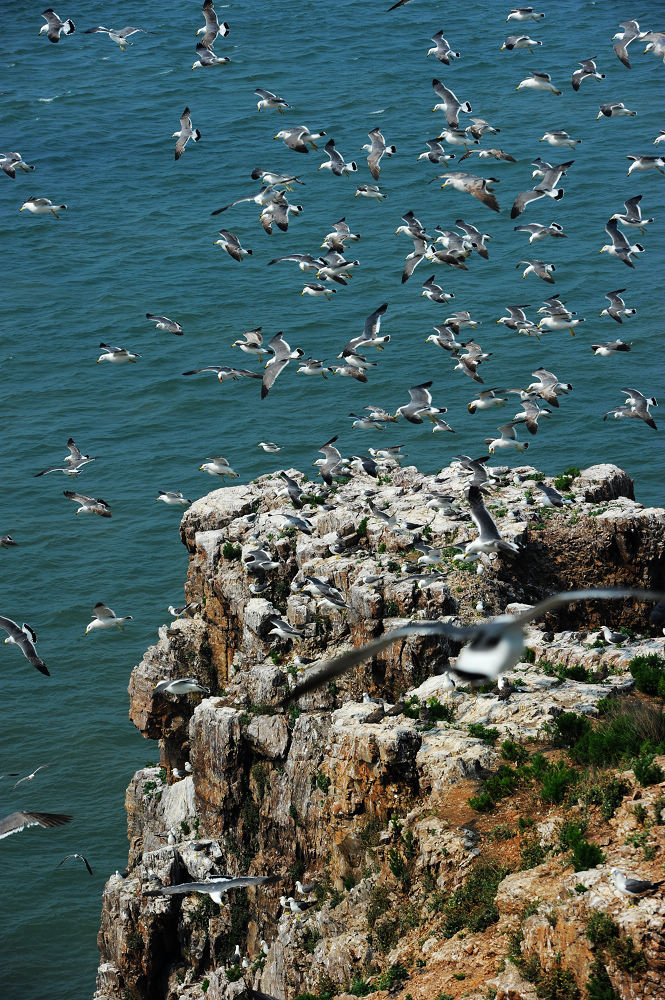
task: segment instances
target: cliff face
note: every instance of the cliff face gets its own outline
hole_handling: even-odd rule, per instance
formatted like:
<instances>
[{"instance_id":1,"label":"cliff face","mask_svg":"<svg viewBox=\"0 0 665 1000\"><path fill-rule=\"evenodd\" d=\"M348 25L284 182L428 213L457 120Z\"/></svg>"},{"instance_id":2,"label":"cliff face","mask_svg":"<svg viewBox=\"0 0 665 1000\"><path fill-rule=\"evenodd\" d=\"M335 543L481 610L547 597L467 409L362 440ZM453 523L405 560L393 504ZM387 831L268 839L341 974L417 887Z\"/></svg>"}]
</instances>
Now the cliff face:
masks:
<instances>
[{"instance_id":1,"label":"cliff face","mask_svg":"<svg viewBox=\"0 0 665 1000\"><path fill-rule=\"evenodd\" d=\"M351 987L357 996L382 989L422 998L472 996L530 997L548 975L583 989L594 967L605 971L619 996L665 997L661 979L665 963L664 902L657 894L630 908L607 875L612 865L656 879L663 862L663 786L642 787L631 772L624 776L613 817L592 801L566 806L539 797L526 779L486 814L466 802L503 763L498 748L505 739L532 751L547 747L547 728L565 711L595 717L599 700L632 687L627 662L638 652L662 652L662 639L649 639L649 605L630 602L575 604L542 622L526 636L532 659L509 672L516 691L451 689L443 670L460 646L431 636L405 640L284 712L278 705L303 666L293 655L317 660L366 641L410 619L454 616L466 622L503 612L510 603L533 603L555 591L603 586L665 589L665 510L644 509L633 500L631 480L614 466L587 469L571 484L575 502L559 512L530 501L535 469L498 470L497 489L486 501L505 537L521 541L520 555L464 564L453 560L453 543L476 536L461 500L458 513L426 507L428 490L459 495L463 484L459 467L444 470L436 480L405 468L380 485L359 478L336 488L325 506L314 491L302 512L288 506L279 477L217 491L190 507L180 530L190 555L186 594L196 613L167 625L131 675L130 716L145 737L159 741L160 766L137 772L127 791L129 858L127 875L111 877L104 892L97 1000L237 996L248 984L282 999L306 992L325 1000ZM279 885L229 893L229 905L218 908L207 895L165 896L143 894L152 886L247 873L279 875ZM367 499L405 521L418 523L429 544L443 548L440 577L418 583L412 533L391 529L367 512ZM561 828L571 815L604 852L601 867L573 872ZM619 647L585 643L585 633L611 621L645 635ZM279 894L293 895L295 879L316 882L317 904L301 915L279 906ZM158 680L192 676L212 691L209 697L155 695ZM263 590L244 568L243 557L260 544L279 565L267 574ZM309 574L341 589L347 608L318 602L300 588ZM607 913L624 949L591 941L585 930L595 912ZM271 616L286 618L304 634L296 643L271 636ZM279 511L308 517L312 534L286 527ZM568 680L557 667L577 666L585 680ZM628 939L640 957L631 964L625 954ZM407 694L407 714L389 706ZM553 750L547 766L558 767L562 751ZM233 964L237 944L247 967Z\"/></svg>"}]
</instances>

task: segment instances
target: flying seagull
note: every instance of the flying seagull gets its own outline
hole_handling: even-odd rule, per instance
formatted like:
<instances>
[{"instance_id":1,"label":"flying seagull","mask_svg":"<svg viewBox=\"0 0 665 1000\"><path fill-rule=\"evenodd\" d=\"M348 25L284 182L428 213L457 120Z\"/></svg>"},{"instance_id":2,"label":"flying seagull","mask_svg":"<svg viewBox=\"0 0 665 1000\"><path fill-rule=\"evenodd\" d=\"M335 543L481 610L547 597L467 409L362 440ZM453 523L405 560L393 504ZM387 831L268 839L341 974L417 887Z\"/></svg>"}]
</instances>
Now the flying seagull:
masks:
<instances>
[{"instance_id":1,"label":"flying seagull","mask_svg":"<svg viewBox=\"0 0 665 1000\"><path fill-rule=\"evenodd\" d=\"M19 779L12 787L12 791L20 784L25 781L29 781L33 780L38 772L51 766L50 764L45 764L38 767L32 772Z\"/></svg>"},{"instance_id":2,"label":"flying seagull","mask_svg":"<svg viewBox=\"0 0 665 1000\"><path fill-rule=\"evenodd\" d=\"M262 380L261 398L265 399L276 379L290 360L302 358L304 352L299 348L292 351L290 347L283 338L282 332L277 332L269 342L268 347L273 353L265 368Z\"/></svg>"},{"instance_id":3,"label":"flying seagull","mask_svg":"<svg viewBox=\"0 0 665 1000\"><path fill-rule=\"evenodd\" d=\"M663 598L660 593L636 589L594 589L555 594L517 615L504 614L485 622L462 626L440 621L415 621L388 633L371 642L319 664L308 672L283 699L283 704L290 703L305 694L326 684L358 664L373 657L399 639L404 639L414 635L435 635L466 643L456 661L454 673L467 682L485 682L493 679L519 662L524 650L524 628L529 622L539 619L552 610L578 601L633 599L655 602Z\"/></svg>"},{"instance_id":4,"label":"flying seagull","mask_svg":"<svg viewBox=\"0 0 665 1000\"><path fill-rule=\"evenodd\" d=\"M41 26L39 34L46 32L50 42L55 43L59 42L61 34L69 35L75 31L75 24L70 18L63 22L52 8L48 8L41 15L47 23Z\"/></svg>"},{"instance_id":5,"label":"flying seagull","mask_svg":"<svg viewBox=\"0 0 665 1000\"><path fill-rule=\"evenodd\" d=\"M144 891L144 896L163 896L186 895L193 893L200 893L209 895L214 902L222 906L222 895L230 890L252 886L273 884L281 880L276 876L240 876L235 878L224 877L217 878L204 882L188 882L177 885L163 886L156 888L151 888Z\"/></svg>"},{"instance_id":6,"label":"flying seagull","mask_svg":"<svg viewBox=\"0 0 665 1000\"><path fill-rule=\"evenodd\" d=\"M71 858L79 859L83 862L88 872L92 877L93 871L89 863L86 858L82 855L78 853L72 853L64 857L58 864L55 868L58 868L68 860Z\"/></svg>"},{"instance_id":7,"label":"flying seagull","mask_svg":"<svg viewBox=\"0 0 665 1000\"><path fill-rule=\"evenodd\" d=\"M173 133L171 137L177 139L175 150L175 159L177 160L181 157L190 138L197 143L201 137L201 131L193 128L191 118L189 107L186 107L183 112L180 118L180 130Z\"/></svg>"},{"instance_id":8,"label":"flying seagull","mask_svg":"<svg viewBox=\"0 0 665 1000\"><path fill-rule=\"evenodd\" d=\"M27 827L38 825L44 828L52 828L62 826L71 821L74 817L64 814L40 812L18 811L0 819L0 839L21 831Z\"/></svg>"},{"instance_id":9,"label":"flying seagull","mask_svg":"<svg viewBox=\"0 0 665 1000\"><path fill-rule=\"evenodd\" d=\"M152 33L143 28L127 26L121 29L110 29L103 26L94 26L83 33L107 33L110 40L118 44L122 51L126 51L127 45L134 44L128 41L129 36L137 32Z\"/></svg>"},{"instance_id":10,"label":"flying seagull","mask_svg":"<svg viewBox=\"0 0 665 1000\"><path fill-rule=\"evenodd\" d=\"M158 330L163 330L179 336L183 336L183 331L180 323L166 316L146 313L146 319L147 319L155 323L155 328Z\"/></svg>"},{"instance_id":11,"label":"flying seagull","mask_svg":"<svg viewBox=\"0 0 665 1000\"><path fill-rule=\"evenodd\" d=\"M37 638L33 629L25 623L19 627L17 623L8 618L0 616L0 628L8 633L5 643L18 645L24 655L34 667L44 675L49 676L49 672L44 662L36 653L35 645Z\"/></svg>"},{"instance_id":12,"label":"flying seagull","mask_svg":"<svg viewBox=\"0 0 665 1000\"><path fill-rule=\"evenodd\" d=\"M75 492L75 491L66 490L62 493L68 498L81 505L77 509L76 514L83 513L93 513L105 518L111 518L112 514L111 510L107 502L100 498L95 498Z\"/></svg>"},{"instance_id":13,"label":"flying seagull","mask_svg":"<svg viewBox=\"0 0 665 1000\"><path fill-rule=\"evenodd\" d=\"M92 620L87 626L85 632L86 635L93 630L106 629L116 626L122 629L122 623L132 619L131 615L123 617L117 617L114 611L99 601L92 609Z\"/></svg>"},{"instance_id":14,"label":"flying seagull","mask_svg":"<svg viewBox=\"0 0 665 1000\"><path fill-rule=\"evenodd\" d=\"M195 678L188 677L171 680L166 679L159 681L155 686L153 691L157 694L171 694L177 696L192 693L197 693L210 694L210 689L199 683Z\"/></svg>"}]
</instances>

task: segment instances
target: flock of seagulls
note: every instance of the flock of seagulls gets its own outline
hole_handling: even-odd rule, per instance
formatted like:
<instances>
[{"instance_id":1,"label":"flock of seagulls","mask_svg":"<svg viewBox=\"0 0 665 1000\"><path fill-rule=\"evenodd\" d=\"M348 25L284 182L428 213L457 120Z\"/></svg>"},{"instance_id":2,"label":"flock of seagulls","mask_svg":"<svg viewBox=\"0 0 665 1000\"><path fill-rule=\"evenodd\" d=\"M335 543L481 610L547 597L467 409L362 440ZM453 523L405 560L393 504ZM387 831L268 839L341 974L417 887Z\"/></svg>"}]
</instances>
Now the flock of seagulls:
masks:
<instances>
[{"instance_id":1,"label":"flock of seagulls","mask_svg":"<svg viewBox=\"0 0 665 1000\"><path fill-rule=\"evenodd\" d=\"M513 393L522 408L488 437L478 436L478 458L460 454L454 458L468 479L460 497L432 493L425 505L434 510L465 510L476 533L460 545L457 559L485 564L488 557L515 558L520 543L504 537L484 501L493 484L487 463L491 455L524 452L530 445L517 434L537 435L540 420L552 418L574 386L540 365L531 373L535 381L517 388L486 387L481 372L494 355L475 340L476 330L489 320L472 319L471 309L449 310L456 294L434 279L478 267L490 259L492 235L462 217L447 226L424 224L404 205L395 210L396 236L414 243L396 274L396 284L406 285L423 262L435 272L421 283L421 294L443 312L426 341L437 361L451 361L450 378L465 377L482 386L466 406L469 416L506 406ZM565 195L569 169L574 177L575 159L553 164L535 156L529 184L502 210L495 187L508 181L457 168L491 163L496 172L513 170L518 158L491 141L505 128L473 115L471 102L451 89L455 63L474 53L455 50L439 29L424 57L434 56L446 77L431 79L440 126L416 159L414 169L442 170L426 180L456 194L470 196L504 224L547 204L545 222L518 223L511 229L531 245L565 247L563 224L549 218ZM452 674L471 685L497 679L523 656L525 625L573 601L621 599L660 600L664 595L630 589L577 591L553 595L527 611L465 626L418 620L332 659L303 669L285 700L285 704L331 681L397 640L414 635L439 635L464 644ZM331 376L349 377L366 386L379 362L367 359L392 348L388 301L368 313L361 330L354 331L330 364L287 342L288 332L265 333L260 327L247 330L232 343L256 367L212 364L182 372L183 377L213 373L219 382L262 381L257 401L281 390L290 375L326 380ZM342 184L367 171L372 181L360 180L352 195L377 201L377 211L390 194L380 185L402 151L390 141L389 126L369 129L360 163L323 130L292 123L273 136L297 162L324 152L317 170L328 172ZM321 234L320 246L265 259L266 266L289 265L306 277L301 294L328 301L348 287L363 261L348 250L363 238L342 216ZM258 187L209 213L215 217L240 205L251 206L268 237L287 231L312 200L301 175L254 166L248 175ZM354 429L382 431L396 423L431 428L432 433L454 434L431 378L403 388L402 400L363 405L361 413L350 413ZM565 85L577 93L592 80L602 98L613 96L608 87L610 57L629 70L635 41L665 62L665 32L643 31L635 20L624 21L600 58L572 50ZM402 445L390 445L345 459L334 435L318 449L317 472L326 490L354 475L375 481L407 457ZM558 292L544 299L530 318L531 304L507 305L505 316L491 318L507 331L536 340L567 330L574 337L586 319L569 308ZM598 249L634 271L647 247L630 236L636 229L644 241L653 218L642 215L642 193L628 192L623 211L610 213L604 228L610 242ZM512 32L501 45L507 59L546 58L547 43L536 35L547 14L526 6L507 12ZM397 533L409 535L417 552L419 586L440 576L441 549L424 541L416 526L369 500L367 515ZM228 890L276 883L274 876L242 876L150 886L143 894L168 897L200 892L220 904ZM204 0L192 70L226 66L231 59L214 51L215 44L229 35L230 25L217 19L212 0ZM283 470L278 474L288 509L272 512L273 524L310 535L316 527L304 513L303 488ZM257 534L242 557L252 593L263 593L279 564L266 538ZM563 94L563 67L554 73L532 68L514 89L527 92L514 100L553 102ZM636 418L655 430L656 397L631 388L620 388L625 400L607 411L602 419ZM37 636L31 626L0 615L0 627L37 672L50 676L36 649ZM58 828L73 819L67 814L17 811L0 820L0 839L29 827ZM37 478L59 472L73 479L85 474L96 458L82 452L70 436L65 459L34 474ZM344 591L309 573L298 586L316 602L339 610L347 607ZM300 112L278 93L261 86L253 88L257 113L296 117ZM174 134L176 162L203 138L187 104ZM224 228L214 242L235 262L231 267L259 257L232 228ZM515 261L524 279L555 285L557 267L543 256ZM211 692L193 677L160 679L155 694L175 698ZM119 616L101 600L94 605L85 633L121 628L133 615ZM52 44L66 43L77 27L48 7L40 31ZM150 30L140 27L109 28L98 24L81 34L104 34L124 52ZM621 325L635 315L621 288L603 294L609 304L598 314ZM109 501L66 489L63 496L77 503L76 513L113 518ZM58 221L68 207L42 195L25 198L19 210ZM7 179L20 183L37 168L15 151L0 154L0 166ZM574 137L564 128L550 127L539 141L574 156L586 136ZM615 888L632 899L656 890L662 883L630 878L613 868ZM665 159L660 155L630 154L627 177L643 172L665 173ZM142 358L136 351L101 342L98 363L134 364ZM271 616L269 635L281 642L299 643L305 634L283 617ZM198 468L221 481L238 478L227 457L208 457ZM597 120L635 118L640 112L612 99L599 105ZM591 348L595 357L610 358L630 352L632 342L599 339ZM144 316L159 331L181 338L186 333L177 319L148 311ZM538 483L541 504L562 509L571 501L546 484ZM181 490L159 490L156 500L182 509L193 503ZM282 905L299 918L312 903L282 896ZM352 535L339 534L330 550L341 554L353 547ZM80 861L90 875L94 873L84 854L70 853L59 862ZM277 441L259 441L257 446L272 456L283 447ZM16 782L14 789L48 767L46 763ZM520 115L553 114L533 104ZM0 544L7 551L18 544L6 533ZM190 606L169 609L174 616L193 612ZM288 197L304 188L301 205ZM296 885L297 892L305 896L313 887ZM404 7L411 0L398 0L389 11ZM648 212L659 197L650 194ZM653 144L665 142L662 129Z\"/></svg>"}]
</instances>

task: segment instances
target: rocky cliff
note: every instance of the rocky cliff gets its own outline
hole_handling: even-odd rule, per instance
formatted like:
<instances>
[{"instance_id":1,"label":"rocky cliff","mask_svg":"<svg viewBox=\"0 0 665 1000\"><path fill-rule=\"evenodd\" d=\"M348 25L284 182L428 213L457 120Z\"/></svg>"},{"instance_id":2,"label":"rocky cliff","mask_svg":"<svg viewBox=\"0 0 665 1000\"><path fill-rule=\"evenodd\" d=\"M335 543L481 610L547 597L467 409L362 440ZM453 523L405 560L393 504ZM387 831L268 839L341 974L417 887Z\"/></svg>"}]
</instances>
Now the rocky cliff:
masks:
<instances>
[{"instance_id":1,"label":"rocky cliff","mask_svg":"<svg viewBox=\"0 0 665 1000\"><path fill-rule=\"evenodd\" d=\"M525 657L500 687L453 688L446 672L460 645L434 636L403 639L344 677L284 708L280 705L309 662L361 644L410 619L472 622L559 591L600 586L665 589L665 511L636 504L630 479L614 466L594 466L562 484L572 502L560 509L541 506L534 468L495 469L487 505L505 537L519 543L519 553L462 561L453 545L476 536L465 501L436 505L431 495L463 496L466 475L456 464L434 478L410 468L394 470L378 483L360 476L323 494L291 469L304 491L303 508L294 511L277 476L214 492L190 506L180 530L190 556L186 592L190 616L171 621L131 675L129 715L142 733L159 744L159 765L137 772L127 790L128 870L109 879L103 898L97 1000L163 1000L234 997L251 988L288 1000L304 994L311 1000L384 991L413 1000L457 998L665 997L665 899L658 890L634 901L619 892L609 872L612 866L657 882L665 859L665 789L658 751L665 739L662 711L653 699L635 691L628 664L634 656L663 652L662 629L649 624L650 605L632 601L577 603L547 616L527 633ZM276 884L228 892L228 905L218 907L207 894L145 895L152 888L224 874L274 874ZM631 754L582 757L583 736L628 726ZM158 680L193 677L211 694L163 695L154 691ZM344 595L343 607L311 596L307 575L331 583ZM247 573L247 554L260 545L277 565L262 574ZM419 564L414 536L440 548L437 570ZM272 635L273 617L287 620L302 635L292 640ZM608 645L597 634L601 624L625 629L625 642ZM280 905L280 895L313 902L302 912ZM368 512L368 500L395 516L390 525ZM295 880L314 884L307 896L295 891ZM304 531L283 514L307 518Z\"/></svg>"}]
</instances>

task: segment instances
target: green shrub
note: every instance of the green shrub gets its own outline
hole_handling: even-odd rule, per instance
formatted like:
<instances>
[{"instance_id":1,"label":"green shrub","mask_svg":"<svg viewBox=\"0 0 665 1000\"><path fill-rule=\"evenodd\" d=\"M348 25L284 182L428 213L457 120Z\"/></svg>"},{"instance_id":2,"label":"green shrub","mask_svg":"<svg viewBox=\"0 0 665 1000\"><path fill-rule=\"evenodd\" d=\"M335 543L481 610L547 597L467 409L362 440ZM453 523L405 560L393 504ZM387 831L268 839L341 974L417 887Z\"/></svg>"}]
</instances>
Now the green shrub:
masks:
<instances>
[{"instance_id":1,"label":"green shrub","mask_svg":"<svg viewBox=\"0 0 665 1000\"><path fill-rule=\"evenodd\" d=\"M480 723L471 723L468 727L470 736L480 739L485 743L492 745L494 745L499 735L498 729L494 728L489 728Z\"/></svg>"},{"instance_id":2,"label":"green shrub","mask_svg":"<svg viewBox=\"0 0 665 1000\"><path fill-rule=\"evenodd\" d=\"M543 801L558 804L562 802L569 787L578 780L578 774L574 769L569 768L562 760L555 765L553 765L543 779L541 789L541 797Z\"/></svg>"},{"instance_id":3,"label":"green shrub","mask_svg":"<svg viewBox=\"0 0 665 1000\"><path fill-rule=\"evenodd\" d=\"M222 548L222 555L225 560L236 560L240 559L242 553L242 549L240 545L234 546L231 542L227 541L224 544Z\"/></svg>"},{"instance_id":4,"label":"green shrub","mask_svg":"<svg viewBox=\"0 0 665 1000\"><path fill-rule=\"evenodd\" d=\"M372 929L379 918L390 909L390 897L388 888L384 885L374 887L371 891L369 899L369 904L366 912L366 916L368 927Z\"/></svg>"},{"instance_id":5,"label":"green shrub","mask_svg":"<svg viewBox=\"0 0 665 1000\"><path fill-rule=\"evenodd\" d=\"M307 929L303 936L303 948L307 953L312 954L315 950L317 944L322 936L320 932L314 929Z\"/></svg>"},{"instance_id":6,"label":"green shrub","mask_svg":"<svg viewBox=\"0 0 665 1000\"><path fill-rule=\"evenodd\" d=\"M528 757L528 751L522 745L517 743L510 739L508 739L502 742L500 750L502 758L517 763L523 763Z\"/></svg>"},{"instance_id":7,"label":"green shrub","mask_svg":"<svg viewBox=\"0 0 665 1000\"><path fill-rule=\"evenodd\" d=\"M553 738L553 744L558 747L570 747L577 743L585 734L591 730L591 725L588 719L573 712L565 712L555 718L552 724Z\"/></svg>"},{"instance_id":8,"label":"green shrub","mask_svg":"<svg viewBox=\"0 0 665 1000\"><path fill-rule=\"evenodd\" d=\"M661 767L655 763L653 754L644 753L633 761L633 771L636 778L643 787L662 782L665 775Z\"/></svg>"},{"instance_id":9,"label":"green shrub","mask_svg":"<svg viewBox=\"0 0 665 1000\"><path fill-rule=\"evenodd\" d=\"M379 990L392 989L396 984L400 984L409 978L409 974L405 967L400 963L395 963L377 977L376 984Z\"/></svg>"},{"instance_id":10,"label":"green shrub","mask_svg":"<svg viewBox=\"0 0 665 1000\"><path fill-rule=\"evenodd\" d=\"M575 871L583 871L597 866L605 860L604 854L597 845L591 843L585 839L586 823L566 822L560 832L560 843L564 848L573 850L572 862Z\"/></svg>"},{"instance_id":11,"label":"green shrub","mask_svg":"<svg viewBox=\"0 0 665 1000\"><path fill-rule=\"evenodd\" d=\"M372 988L366 980L357 978L352 980L350 984L347 988L347 992L352 995L358 997L364 997L373 992Z\"/></svg>"},{"instance_id":12,"label":"green shrub","mask_svg":"<svg viewBox=\"0 0 665 1000\"><path fill-rule=\"evenodd\" d=\"M373 929L373 938L378 949L384 954L391 950L398 941L399 922L397 917L388 916L376 923ZM379 988L389 988L387 986Z\"/></svg>"},{"instance_id":13,"label":"green shrub","mask_svg":"<svg viewBox=\"0 0 665 1000\"><path fill-rule=\"evenodd\" d=\"M563 970L559 966L542 973L535 985L537 997L541 1000L580 1000L581 995L572 972L568 970Z\"/></svg>"},{"instance_id":14,"label":"green shrub","mask_svg":"<svg viewBox=\"0 0 665 1000\"><path fill-rule=\"evenodd\" d=\"M542 863L547 854L547 850L534 838L523 841L520 847L520 852L521 870L528 870L537 866Z\"/></svg>"},{"instance_id":15,"label":"green shrub","mask_svg":"<svg viewBox=\"0 0 665 1000\"><path fill-rule=\"evenodd\" d=\"M619 937L620 931L619 927L610 915L603 911L594 911L590 916L587 922L586 931L586 936L593 946L599 949L605 950L609 949L610 945Z\"/></svg>"},{"instance_id":16,"label":"green shrub","mask_svg":"<svg viewBox=\"0 0 665 1000\"><path fill-rule=\"evenodd\" d=\"M586 982L587 1000L622 1000L613 988L607 972L604 965L598 957L591 966L589 977Z\"/></svg>"},{"instance_id":17,"label":"green shrub","mask_svg":"<svg viewBox=\"0 0 665 1000\"><path fill-rule=\"evenodd\" d=\"M324 794L328 792L331 782L330 777L326 775L321 772L319 772L316 777L316 785Z\"/></svg>"},{"instance_id":18,"label":"green shrub","mask_svg":"<svg viewBox=\"0 0 665 1000\"><path fill-rule=\"evenodd\" d=\"M489 861L477 864L471 871L465 883L450 896L443 907L445 918L443 934L448 939L465 927L473 933L484 930L499 919L499 914L494 902L498 885L510 870Z\"/></svg>"},{"instance_id":19,"label":"green shrub","mask_svg":"<svg viewBox=\"0 0 665 1000\"><path fill-rule=\"evenodd\" d=\"M364 517L359 523L356 529L356 534L361 538L366 538L367 534L368 518Z\"/></svg>"},{"instance_id":20,"label":"green shrub","mask_svg":"<svg viewBox=\"0 0 665 1000\"><path fill-rule=\"evenodd\" d=\"M665 659L660 655L652 653L645 655L638 655L629 661L628 667L635 681L635 685L637 690L647 694L665 697Z\"/></svg>"},{"instance_id":21,"label":"green shrub","mask_svg":"<svg viewBox=\"0 0 665 1000\"><path fill-rule=\"evenodd\" d=\"M399 880L403 880L408 875L408 867L406 862L399 850L393 847L389 852L389 864L390 870L394 877Z\"/></svg>"}]
</instances>

